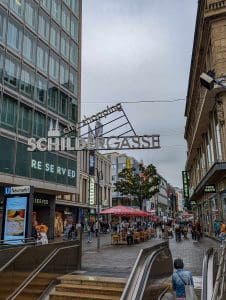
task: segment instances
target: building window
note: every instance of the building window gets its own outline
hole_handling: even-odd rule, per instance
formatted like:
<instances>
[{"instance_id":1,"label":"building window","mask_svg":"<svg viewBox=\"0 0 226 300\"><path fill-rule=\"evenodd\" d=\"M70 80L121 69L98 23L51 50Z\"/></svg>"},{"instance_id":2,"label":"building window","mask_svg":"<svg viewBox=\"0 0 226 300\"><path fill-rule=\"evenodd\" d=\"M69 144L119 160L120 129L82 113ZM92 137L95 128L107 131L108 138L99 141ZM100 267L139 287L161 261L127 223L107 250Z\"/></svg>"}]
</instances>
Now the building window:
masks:
<instances>
[{"instance_id":1,"label":"building window","mask_svg":"<svg viewBox=\"0 0 226 300\"><path fill-rule=\"evenodd\" d=\"M10 4L9 5L10 7L16 14L22 18L23 18L24 10L24 4L25 0L10 0Z\"/></svg>"},{"instance_id":2,"label":"building window","mask_svg":"<svg viewBox=\"0 0 226 300\"><path fill-rule=\"evenodd\" d=\"M58 100L58 96L59 92L57 87L54 85L50 83L50 85L48 91L48 107L56 111L57 110Z\"/></svg>"},{"instance_id":3,"label":"building window","mask_svg":"<svg viewBox=\"0 0 226 300\"><path fill-rule=\"evenodd\" d=\"M0 49L0 84L2 82L3 76L4 65L3 64L3 56L4 58L3 53Z\"/></svg>"},{"instance_id":4,"label":"building window","mask_svg":"<svg viewBox=\"0 0 226 300\"><path fill-rule=\"evenodd\" d=\"M30 108L22 104L20 104L19 115L18 129L23 132L28 133L32 132L31 131L31 120L32 112Z\"/></svg>"},{"instance_id":5,"label":"building window","mask_svg":"<svg viewBox=\"0 0 226 300\"><path fill-rule=\"evenodd\" d=\"M53 18L59 22L60 22L61 14L61 1L59 0L52 0L51 15Z\"/></svg>"},{"instance_id":6,"label":"building window","mask_svg":"<svg viewBox=\"0 0 226 300\"><path fill-rule=\"evenodd\" d=\"M44 104L46 102L47 92L47 80L43 77L39 75L36 76L35 87L35 99L40 102Z\"/></svg>"},{"instance_id":7,"label":"building window","mask_svg":"<svg viewBox=\"0 0 226 300\"><path fill-rule=\"evenodd\" d=\"M20 26L16 23L11 20L10 19L8 23L7 38L7 42L8 46L9 46L15 50L16 50L19 52L21 52L21 48L22 34L22 30Z\"/></svg>"},{"instance_id":8,"label":"building window","mask_svg":"<svg viewBox=\"0 0 226 300\"><path fill-rule=\"evenodd\" d=\"M8 127L10 127L14 129L15 131L16 127L16 123L17 109L17 101L10 97L5 94L3 96L3 102L1 116L1 122Z\"/></svg>"},{"instance_id":9,"label":"building window","mask_svg":"<svg viewBox=\"0 0 226 300\"><path fill-rule=\"evenodd\" d=\"M61 61L60 70L60 84L67 88L69 88L69 69L68 65L62 62Z\"/></svg>"},{"instance_id":10,"label":"building window","mask_svg":"<svg viewBox=\"0 0 226 300\"><path fill-rule=\"evenodd\" d=\"M78 112L77 103L76 99L71 99L70 104L69 112L69 116L70 120L71 120L75 122L77 122L78 116Z\"/></svg>"},{"instance_id":11,"label":"building window","mask_svg":"<svg viewBox=\"0 0 226 300\"><path fill-rule=\"evenodd\" d=\"M67 31L68 32L70 32L70 12L64 4L62 7L62 17L61 21L63 29Z\"/></svg>"},{"instance_id":12,"label":"building window","mask_svg":"<svg viewBox=\"0 0 226 300\"><path fill-rule=\"evenodd\" d=\"M34 122L33 131L34 136L40 137L44 137L45 131L45 116L42 114L38 112L35 112L34 115L34 120L33 118Z\"/></svg>"},{"instance_id":13,"label":"building window","mask_svg":"<svg viewBox=\"0 0 226 300\"><path fill-rule=\"evenodd\" d=\"M60 91L59 107L59 113L65 116L67 116L68 108L68 97L65 93L61 92Z\"/></svg>"},{"instance_id":14,"label":"building window","mask_svg":"<svg viewBox=\"0 0 226 300\"><path fill-rule=\"evenodd\" d=\"M217 152L218 156L217 159L221 161L223 159L222 154L222 145L220 131L220 127L218 122L216 125L216 130L215 128L216 133L217 143L216 142L217 146Z\"/></svg>"},{"instance_id":15,"label":"building window","mask_svg":"<svg viewBox=\"0 0 226 300\"><path fill-rule=\"evenodd\" d=\"M32 70L23 67L21 73L20 89L22 93L31 98L33 98L34 88L34 75L32 71Z\"/></svg>"},{"instance_id":16,"label":"building window","mask_svg":"<svg viewBox=\"0 0 226 300\"><path fill-rule=\"evenodd\" d=\"M66 35L62 32L61 35L61 54L69 60L70 46L69 40Z\"/></svg>"},{"instance_id":17,"label":"building window","mask_svg":"<svg viewBox=\"0 0 226 300\"><path fill-rule=\"evenodd\" d=\"M59 50L60 42L60 30L58 26L57 27L56 23L51 23L50 38L50 43L55 49Z\"/></svg>"},{"instance_id":18,"label":"building window","mask_svg":"<svg viewBox=\"0 0 226 300\"><path fill-rule=\"evenodd\" d=\"M70 76L69 80L70 82L69 86L69 90L75 94L76 96L77 94L77 71L71 68L70 69Z\"/></svg>"},{"instance_id":19,"label":"building window","mask_svg":"<svg viewBox=\"0 0 226 300\"><path fill-rule=\"evenodd\" d=\"M5 84L7 84L15 88L17 88L19 83L20 68L18 62L17 62L10 57L9 56L5 58L5 65L4 80Z\"/></svg>"},{"instance_id":20,"label":"building window","mask_svg":"<svg viewBox=\"0 0 226 300\"><path fill-rule=\"evenodd\" d=\"M6 18L2 11L0 11L0 43L1 41L4 42L5 40L6 24Z\"/></svg>"},{"instance_id":21,"label":"building window","mask_svg":"<svg viewBox=\"0 0 226 300\"><path fill-rule=\"evenodd\" d=\"M48 48L44 46L44 44L40 42L39 43L37 47L37 67L39 68L46 73L47 73L48 67Z\"/></svg>"},{"instance_id":22,"label":"building window","mask_svg":"<svg viewBox=\"0 0 226 300\"><path fill-rule=\"evenodd\" d=\"M31 35L28 31L25 31L23 41L23 56L28 60L34 63L35 65L35 55L36 41L35 37Z\"/></svg>"},{"instance_id":23,"label":"building window","mask_svg":"<svg viewBox=\"0 0 226 300\"><path fill-rule=\"evenodd\" d=\"M71 18L71 35L78 43L78 28L79 28L78 24L78 20L73 16Z\"/></svg>"},{"instance_id":24,"label":"building window","mask_svg":"<svg viewBox=\"0 0 226 300\"><path fill-rule=\"evenodd\" d=\"M50 0L40 0L40 3L43 8L49 12L50 12L51 2Z\"/></svg>"},{"instance_id":25,"label":"building window","mask_svg":"<svg viewBox=\"0 0 226 300\"><path fill-rule=\"evenodd\" d=\"M0 143L1 154L0 157L0 171L6 173L13 173L14 169L14 165L15 149L15 141L1 136Z\"/></svg>"},{"instance_id":26,"label":"building window","mask_svg":"<svg viewBox=\"0 0 226 300\"><path fill-rule=\"evenodd\" d=\"M71 8L74 14L78 16L79 10L79 1L77 0L72 0L71 3Z\"/></svg>"},{"instance_id":27,"label":"building window","mask_svg":"<svg viewBox=\"0 0 226 300\"><path fill-rule=\"evenodd\" d=\"M55 55L52 53L51 52L49 59L49 75L55 79L58 80L59 76L59 58Z\"/></svg>"},{"instance_id":28,"label":"building window","mask_svg":"<svg viewBox=\"0 0 226 300\"><path fill-rule=\"evenodd\" d=\"M41 35L45 40L49 41L49 25L50 21L49 18L44 12L40 11L39 16L39 22L38 31L39 35Z\"/></svg>"},{"instance_id":29,"label":"building window","mask_svg":"<svg viewBox=\"0 0 226 300\"><path fill-rule=\"evenodd\" d=\"M25 22L29 25L34 29L36 30L37 26L37 15L38 7L33 0L26 0L25 9Z\"/></svg>"},{"instance_id":30,"label":"building window","mask_svg":"<svg viewBox=\"0 0 226 300\"><path fill-rule=\"evenodd\" d=\"M71 41L70 54L70 60L71 64L73 64L77 69L78 65L78 47L76 43L72 42Z\"/></svg>"}]
</instances>

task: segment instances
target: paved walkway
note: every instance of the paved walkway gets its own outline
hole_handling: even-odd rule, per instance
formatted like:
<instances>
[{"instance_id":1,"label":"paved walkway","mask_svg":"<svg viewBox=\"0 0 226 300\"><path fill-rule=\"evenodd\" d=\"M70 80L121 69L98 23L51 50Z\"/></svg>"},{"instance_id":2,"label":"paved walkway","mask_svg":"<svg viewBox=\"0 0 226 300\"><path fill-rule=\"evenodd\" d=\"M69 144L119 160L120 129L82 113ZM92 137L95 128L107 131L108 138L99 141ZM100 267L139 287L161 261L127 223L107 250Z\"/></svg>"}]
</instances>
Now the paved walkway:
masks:
<instances>
[{"instance_id":1,"label":"paved walkway","mask_svg":"<svg viewBox=\"0 0 226 300\"><path fill-rule=\"evenodd\" d=\"M101 248L99 252L97 252L97 247L96 238L94 238L92 243L87 243L85 236L83 239L83 246L82 269L93 275L118 276L119 277L128 277L135 262L137 256L141 248L156 244L162 241L162 239L154 238L149 241L130 246L124 245L111 245L110 234L105 235L101 235ZM185 264L185 268L191 271L194 276L201 276L202 270L202 262L206 251L210 246L217 249L221 248L218 242L208 238L202 238L200 242L193 242L190 236L188 240L183 240L178 243L173 239L169 240L170 249L174 259L179 257L183 259Z\"/></svg>"}]
</instances>

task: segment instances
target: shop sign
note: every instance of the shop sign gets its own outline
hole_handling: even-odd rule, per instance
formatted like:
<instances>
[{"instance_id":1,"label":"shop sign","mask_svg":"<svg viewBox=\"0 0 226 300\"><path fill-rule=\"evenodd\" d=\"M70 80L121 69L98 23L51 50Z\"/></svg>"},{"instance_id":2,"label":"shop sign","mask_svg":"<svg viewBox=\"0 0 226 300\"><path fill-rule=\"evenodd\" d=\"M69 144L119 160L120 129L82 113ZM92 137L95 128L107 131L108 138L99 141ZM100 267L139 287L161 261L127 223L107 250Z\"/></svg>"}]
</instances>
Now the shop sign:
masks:
<instances>
[{"instance_id":1,"label":"shop sign","mask_svg":"<svg viewBox=\"0 0 226 300\"><path fill-rule=\"evenodd\" d=\"M30 192L30 186L18 186L14 187L5 187L4 192L5 195L23 194L29 194Z\"/></svg>"},{"instance_id":2,"label":"shop sign","mask_svg":"<svg viewBox=\"0 0 226 300\"><path fill-rule=\"evenodd\" d=\"M89 186L89 201L90 205L94 205L95 203L95 181L94 177L90 177Z\"/></svg>"},{"instance_id":3,"label":"shop sign","mask_svg":"<svg viewBox=\"0 0 226 300\"><path fill-rule=\"evenodd\" d=\"M183 190L184 196L185 198L189 198L189 187L188 172L186 171L182 171L183 186Z\"/></svg>"},{"instance_id":4,"label":"shop sign","mask_svg":"<svg viewBox=\"0 0 226 300\"><path fill-rule=\"evenodd\" d=\"M58 165L48 163L44 163L41 161L37 161L39 160L32 159L31 162L31 167L32 169L36 169L42 171L44 168L45 172L47 172L63 176L66 176L70 178L75 178L76 176L76 171L74 170L63 167L62 167Z\"/></svg>"},{"instance_id":5,"label":"shop sign","mask_svg":"<svg viewBox=\"0 0 226 300\"><path fill-rule=\"evenodd\" d=\"M205 185L204 190L205 193L216 193L216 189L215 184L210 184L212 185Z\"/></svg>"},{"instance_id":6,"label":"shop sign","mask_svg":"<svg viewBox=\"0 0 226 300\"><path fill-rule=\"evenodd\" d=\"M47 206L49 205L49 201L50 200L46 199L35 198L33 203L34 205Z\"/></svg>"}]
</instances>

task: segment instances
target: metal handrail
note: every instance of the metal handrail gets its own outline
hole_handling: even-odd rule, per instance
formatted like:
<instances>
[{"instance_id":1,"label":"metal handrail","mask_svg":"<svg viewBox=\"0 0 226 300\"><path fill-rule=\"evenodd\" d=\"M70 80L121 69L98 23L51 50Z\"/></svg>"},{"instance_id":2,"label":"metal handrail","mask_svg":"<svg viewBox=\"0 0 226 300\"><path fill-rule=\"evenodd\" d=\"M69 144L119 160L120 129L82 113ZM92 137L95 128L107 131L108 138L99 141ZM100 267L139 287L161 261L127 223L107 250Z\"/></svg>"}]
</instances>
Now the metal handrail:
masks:
<instances>
[{"instance_id":1,"label":"metal handrail","mask_svg":"<svg viewBox=\"0 0 226 300\"><path fill-rule=\"evenodd\" d=\"M30 274L17 288L13 293L6 298L6 300L14 300L30 283L47 265L61 250L78 247L80 246L77 244L75 245L67 246L58 248L53 250L39 266L32 272Z\"/></svg>"},{"instance_id":2,"label":"metal handrail","mask_svg":"<svg viewBox=\"0 0 226 300\"><path fill-rule=\"evenodd\" d=\"M215 282L213 294L211 300L223 300L223 294L225 291L226 272L226 246L224 242L224 247L223 247L220 259L219 266L216 279L216 282Z\"/></svg>"},{"instance_id":3,"label":"metal handrail","mask_svg":"<svg viewBox=\"0 0 226 300\"><path fill-rule=\"evenodd\" d=\"M126 300L139 299L137 295L139 294L137 293L143 293L143 291L141 291L141 280L143 283L147 281L148 280L143 277L146 275L147 269L147 267L150 272L150 269L155 259L157 254L169 247L169 242L167 241L156 245L142 249L140 251L137 258L124 290L120 300ZM147 266L148 264L149 268Z\"/></svg>"},{"instance_id":4,"label":"metal handrail","mask_svg":"<svg viewBox=\"0 0 226 300\"><path fill-rule=\"evenodd\" d=\"M0 268L0 272L1 272L6 268L20 255L25 251L26 247L24 247L19 251L8 261Z\"/></svg>"},{"instance_id":5,"label":"metal handrail","mask_svg":"<svg viewBox=\"0 0 226 300\"><path fill-rule=\"evenodd\" d=\"M207 300L208 298L208 294L210 293L212 294L213 290L212 292L213 286L210 292L211 285L210 287L208 284L208 278L209 262L212 257L213 259L213 248L209 248L206 252L206 253L203 260L202 273L202 288L201 299L203 300Z\"/></svg>"}]
</instances>

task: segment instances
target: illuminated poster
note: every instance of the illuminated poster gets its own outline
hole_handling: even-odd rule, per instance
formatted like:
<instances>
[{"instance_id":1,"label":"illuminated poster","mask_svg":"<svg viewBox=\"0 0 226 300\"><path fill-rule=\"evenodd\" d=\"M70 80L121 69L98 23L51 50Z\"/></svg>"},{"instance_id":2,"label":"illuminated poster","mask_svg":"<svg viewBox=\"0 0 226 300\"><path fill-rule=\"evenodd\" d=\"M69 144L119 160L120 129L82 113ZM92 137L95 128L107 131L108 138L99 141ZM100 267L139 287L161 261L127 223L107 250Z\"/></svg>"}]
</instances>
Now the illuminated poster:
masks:
<instances>
[{"instance_id":1,"label":"illuminated poster","mask_svg":"<svg viewBox=\"0 0 226 300\"><path fill-rule=\"evenodd\" d=\"M7 197L6 200L5 218L4 227L4 240L17 240L19 241L12 242L14 243L19 242L17 243L22 243L19 240L25 238L26 223L27 207L28 198L26 197L20 197L17 196L13 197Z\"/></svg>"}]
</instances>

